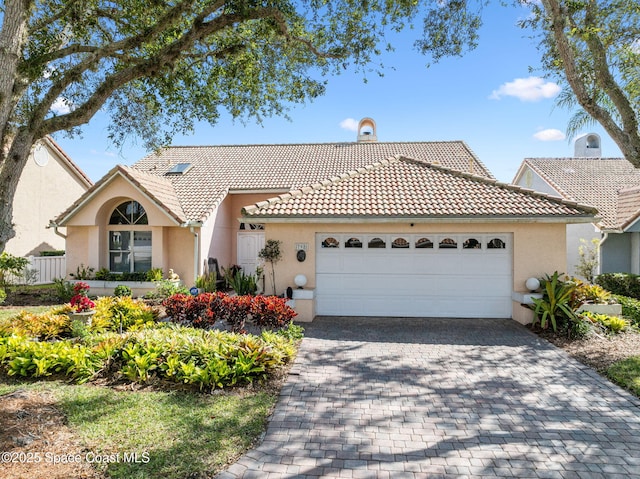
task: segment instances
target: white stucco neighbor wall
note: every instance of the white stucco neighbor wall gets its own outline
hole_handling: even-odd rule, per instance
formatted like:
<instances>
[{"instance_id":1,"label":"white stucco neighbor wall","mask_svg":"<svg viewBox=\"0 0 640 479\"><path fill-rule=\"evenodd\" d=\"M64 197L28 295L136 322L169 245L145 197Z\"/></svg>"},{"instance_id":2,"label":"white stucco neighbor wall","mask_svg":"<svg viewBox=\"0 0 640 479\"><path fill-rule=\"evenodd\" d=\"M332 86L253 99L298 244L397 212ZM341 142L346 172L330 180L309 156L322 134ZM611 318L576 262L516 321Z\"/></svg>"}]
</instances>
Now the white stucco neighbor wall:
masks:
<instances>
[{"instance_id":1,"label":"white stucco neighbor wall","mask_svg":"<svg viewBox=\"0 0 640 479\"><path fill-rule=\"evenodd\" d=\"M5 249L8 253L18 256L38 255L40 251L65 249L65 240L47 227L50 221L64 211L88 189L89 183L72 170L67 160L45 142L42 149L38 153L38 162L35 161L33 151L29 158L18 183L13 205L13 219L16 236L8 242Z\"/></svg>"},{"instance_id":2,"label":"white stucco neighbor wall","mask_svg":"<svg viewBox=\"0 0 640 479\"><path fill-rule=\"evenodd\" d=\"M591 242L594 239L601 240L601 233L597 230L593 224L572 224L567 226L567 269L566 273L570 275L585 279L577 273L576 269L580 261L579 248L581 245L581 239L585 240L589 249L593 246ZM594 273L599 274L600 270L599 266Z\"/></svg>"}]
</instances>

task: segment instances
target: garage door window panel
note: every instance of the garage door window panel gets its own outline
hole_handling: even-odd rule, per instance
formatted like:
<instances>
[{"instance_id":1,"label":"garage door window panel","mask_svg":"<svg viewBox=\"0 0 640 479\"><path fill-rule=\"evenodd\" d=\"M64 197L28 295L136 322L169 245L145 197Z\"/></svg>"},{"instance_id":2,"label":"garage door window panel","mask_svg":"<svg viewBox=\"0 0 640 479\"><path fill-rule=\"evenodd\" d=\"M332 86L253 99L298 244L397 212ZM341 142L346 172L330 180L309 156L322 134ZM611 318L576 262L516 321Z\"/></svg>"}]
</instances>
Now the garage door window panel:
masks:
<instances>
[{"instance_id":1,"label":"garage door window panel","mask_svg":"<svg viewBox=\"0 0 640 479\"><path fill-rule=\"evenodd\" d=\"M415 243L415 248L418 249L433 249L434 244L432 240L426 237L420 237Z\"/></svg>"},{"instance_id":2,"label":"garage door window panel","mask_svg":"<svg viewBox=\"0 0 640 479\"><path fill-rule=\"evenodd\" d=\"M352 237L345 241L345 248L362 248L362 241L358 238L356 237Z\"/></svg>"},{"instance_id":3,"label":"garage door window panel","mask_svg":"<svg viewBox=\"0 0 640 479\"><path fill-rule=\"evenodd\" d=\"M368 240L368 248L371 249L385 249L386 247L386 241L383 239L379 237L375 237Z\"/></svg>"},{"instance_id":4,"label":"garage door window panel","mask_svg":"<svg viewBox=\"0 0 640 479\"><path fill-rule=\"evenodd\" d=\"M474 237L472 237L467 239L463 242L463 249L466 250L480 250L482 247L482 240Z\"/></svg>"},{"instance_id":5,"label":"garage door window panel","mask_svg":"<svg viewBox=\"0 0 640 479\"><path fill-rule=\"evenodd\" d=\"M326 237L321 243L322 248L339 248L340 244L340 241L333 237Z\"/></svg>"},{"instance_id":6,"label":"garage door window panel","mask_svg":"<svg viewBox=\"0 0 640 479\"><path fill-rule=\"evenodd\" d=\"M505 239L496 237L491 239L487 242L487 249L506 249L506 243Z\"/></svg>"},{"instance_id":7,"label":"garage door window panel","mask_svg":"<svg viewBox=\"0 0 640 479\"><path fill-rule=\"evenodd\" d=\"M408 240L402 237L397 237L399 238L394 239L391 244L392 249L408 249L410 248L410 244Z\"/></svg>"},{"instance_id":8,"label":"garage door window panel","mask_svg":"<svg viewBox=\"0 0 640 479\"><path fill-rule=\"evenodd\" d=\"M445 237L439 241L439 249L457 249L458 245L457 241L453 238L449 237Z\"/></svg>"}]
</instances>

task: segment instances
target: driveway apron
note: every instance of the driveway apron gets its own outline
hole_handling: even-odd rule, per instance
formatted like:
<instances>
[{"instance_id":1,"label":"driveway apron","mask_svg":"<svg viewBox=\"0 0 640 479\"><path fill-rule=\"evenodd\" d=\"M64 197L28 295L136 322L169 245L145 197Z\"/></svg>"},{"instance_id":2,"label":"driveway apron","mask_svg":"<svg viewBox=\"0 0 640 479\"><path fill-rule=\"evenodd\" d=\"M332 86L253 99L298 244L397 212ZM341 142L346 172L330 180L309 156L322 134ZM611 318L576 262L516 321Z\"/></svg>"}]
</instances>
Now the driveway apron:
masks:
<instances>
[{"instance_id":1,"label":"driveway apron","mask_svg":"<svg viewBox=\"0 0 640 479\"><path fill-rule=\"evenodd\" d=\"M511 477L526 478L640 478L640 401L511 320L477 319L332 318L322 317L305 326L305 338L261 443L217 477L221 478L302 478L306 477L349 478Z\"/></svg>"}]
</instances>

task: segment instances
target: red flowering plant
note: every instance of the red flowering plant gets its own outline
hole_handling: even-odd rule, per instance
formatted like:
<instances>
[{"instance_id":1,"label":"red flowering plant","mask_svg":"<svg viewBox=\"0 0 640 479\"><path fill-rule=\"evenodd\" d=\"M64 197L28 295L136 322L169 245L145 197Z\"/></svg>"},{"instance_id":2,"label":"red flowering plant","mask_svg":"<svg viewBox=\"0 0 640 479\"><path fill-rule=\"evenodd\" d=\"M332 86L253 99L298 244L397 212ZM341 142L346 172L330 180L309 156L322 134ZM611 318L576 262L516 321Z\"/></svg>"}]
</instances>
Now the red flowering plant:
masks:
<instances>
[{"instance_id":1,"label":"red flowering plant","mask_svg":"<svg viewBox=\"0 0 640 479\"><path fill-rule=\"evenodd\" d=\"M273 296L257 296L253 298L251 306L251 313L255 324L261 327L268 327L274 329L282 328L289 324L297 314L291 307L286 304L286 299Z\"/></svg>"},{"instance_id":2,"label":"red flowering plant","mask_svg":"<svg viewBox=\"0 0 640 479\"><path fill-rule=\"evenodd\" d=\"M95 308L95 303L88 297L88 293L90 288L87 283L81 282L76 282L73 288L74 294L70 301L70 305L75 312L84 312L89 311Z\"/></svg>"}]
</instances>

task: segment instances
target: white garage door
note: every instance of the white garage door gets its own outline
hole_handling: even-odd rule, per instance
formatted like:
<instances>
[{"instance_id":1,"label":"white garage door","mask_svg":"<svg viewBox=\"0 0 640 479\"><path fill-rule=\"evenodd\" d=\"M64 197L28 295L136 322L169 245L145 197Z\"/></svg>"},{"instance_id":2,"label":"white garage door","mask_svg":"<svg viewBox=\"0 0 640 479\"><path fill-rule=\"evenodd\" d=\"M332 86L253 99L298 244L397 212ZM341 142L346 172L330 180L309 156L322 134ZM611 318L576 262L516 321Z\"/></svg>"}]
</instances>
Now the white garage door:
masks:
<instances>
[{"instance_id":1,"label":"white garage door","mask_svg":"<svg viewBox=\"0 0 640 479\"><path fill-rule=\"evenodd\" d=\"M415 235L397 234L323 234L316 235L316 311L318 315L341 316L461 317L488 318L507 318L511 316L512 267L512 235L503 233L489 234L419 234Z\"/></svg>"}]
</instances>

